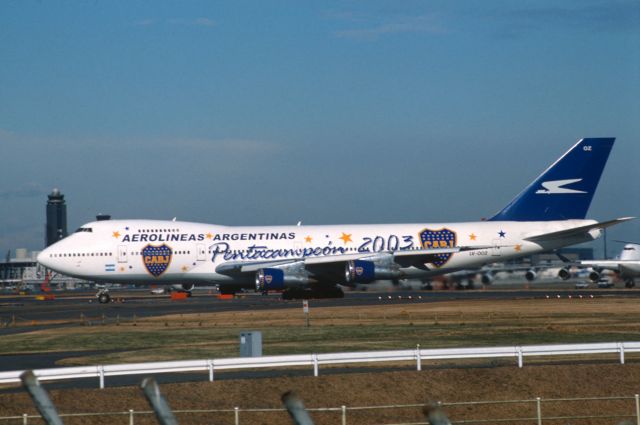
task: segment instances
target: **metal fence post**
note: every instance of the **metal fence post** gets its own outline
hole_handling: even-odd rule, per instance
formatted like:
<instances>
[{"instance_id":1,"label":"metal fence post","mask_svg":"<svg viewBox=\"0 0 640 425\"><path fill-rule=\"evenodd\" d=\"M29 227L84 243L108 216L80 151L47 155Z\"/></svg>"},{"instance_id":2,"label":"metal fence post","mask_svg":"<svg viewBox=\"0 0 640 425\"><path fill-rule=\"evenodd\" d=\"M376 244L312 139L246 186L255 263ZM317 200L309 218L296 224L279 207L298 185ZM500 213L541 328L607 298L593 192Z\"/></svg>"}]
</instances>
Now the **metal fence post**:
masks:
<instances>
[{"instance_id":1,"label":"metal fence post","mask_svg":"<svg viewBox=\"0 0 640 425\"><path fill-rule=\"evenodd\" d=\"M213 360L211 359L208 360L209 376L209 381L212 382L214 381L214 367Z\"/></svg>"},{"instance_id":2,"label":"metal fence post","mask_svg":"<svg viewBox=\"0 0 640 425\"><path fill-rule=\"evenodd\" d=\"M24 413L26 414L23 414L23 425L27 425L28 423L28 414Z\"/></svg>"},{"instance_id":3,"label":"metal fence post","mask_svg":"<svg viewBox=\"0 0 640 425\"><path fill-rule=\"evenodd\" d=\"M313 363L314 369L314 377L317 377L319 374L318 362L318 358L316 353L313 353L312 356Z\"/></svg>"},{"instance_id":4,"label":"metal fence post","mask_svg":"<svg viewBox=\"0 0 640 425\"><path fill-rule=\"evenodd\" d=\"M421 345L417 344L416 351L416 355L417 371L421 371L421 361L420 346Z\"/></svg>"},{"instance_id":5,"label":"metal fence post","mask_svg":"<svg viewBox=\"0 0 640 425\"><path fill-rule=\"evenodd\" d=\"M640 425L640 396L639 394L635 394L635 398L636 416L636 421L637 425Z\"/></svg>"},{"instance_id":6,"label":"metal fence post","mask_svg":"<svg viewBox=\"0 0 640 425\"><path fill-rule=\"evenodd\" d=\"M542 421L541 402L541 398L539 397L536 398L537 414L537 420L538 425L542 425Z\"/></svg>"},{"instance_id":7,"label":"metal fence post","mask_svg":"<svg viewBox=\"0 0 640 425\"><path fill-rule=\"evenodd\" d=\"M237 407L234 407L234 421L235 425L239 425L239 407L235 406Z\"/></svg>"},{"instance_id":8,"label":"metal fence post","mask_svg":"<svg viewBox=\"0 0 640 425\"><path fill-rule=\"evenodd\" d=\"M518 366L520 368L524 367L523 366L523 356L522 347L520 346L517 347Z\"/></svg>"},{"instance_id":9,"label":"metal fence post","mask_svg":"<svg viewBox=\"0 0 640 425\"><path fill-rule=\"evenodd\" d=\"M625 360L624 345L623 343L619 343L620 361L621 364L625 364Z\"/></svg>"},{"instance_id":10,"label":"metal fence post","mask_svg":"<svg viewBox=\"0 0 640 425\"><path fill-rule=\"evenodd\" d=\"M341 406L342 412L342 425L346 425L347 423L346 412L347 414L346 406L344 405Z\"/></svg>"},{"instance_id":11,"label":"metal fence post","mask_svg":"<svg viewBox=\"0 0 640 425\"><path fill-rule=\"evenodd\" d=\"M134 425L134 411L133 409L129 409L129 425Z\"/></svg>"},{"instance_id":12,"label":"metal fence post","mask_svg":"<svg viewBox=\"0 0 640 425\"><path fill-rule=\"evenodd\" d=\"M104 366L100 365L98 366L99 378L99 383L100 389L104 389L105 385L104 378Z\"/></svg>"},{"instance_id":13,"label":"metal fence post","mask_svg":"<svg viewBox=\"0 0 640 425\"><path fill-rule=\"evenodd\" d=\"M308 411L305 408L303 402L297 394L291 391L288 391L281 396L281 399L286 409L292 420L294 425L313 425L314 423L309 415Z\"/></svg>"},{"instance_id":14,"label":"metal fence post","mask_svg":"<svg viewBox=\"0 0 640 425\"><path fill-rule=\"evenodd\" d=\"M27 370L20 375L23 386L26 389L33 401L44 422L49 425L64 425L54 405L45 389L41 386L32 370ZM23 420L26 418L23 415Z\"/></svg>"},{"instance_id":15,"label":"metal fence post","mask_svg":"<svg viewBox=\"0 0 640 425\"><path fill-rule=\"evenodd\" d=\"M155 414L157 421L162 425L178 425L178 422L175 417L165 398L161 393L158 384L153 377L143 378L141 385L144 395Z\"/></svg>"}]
</instances>

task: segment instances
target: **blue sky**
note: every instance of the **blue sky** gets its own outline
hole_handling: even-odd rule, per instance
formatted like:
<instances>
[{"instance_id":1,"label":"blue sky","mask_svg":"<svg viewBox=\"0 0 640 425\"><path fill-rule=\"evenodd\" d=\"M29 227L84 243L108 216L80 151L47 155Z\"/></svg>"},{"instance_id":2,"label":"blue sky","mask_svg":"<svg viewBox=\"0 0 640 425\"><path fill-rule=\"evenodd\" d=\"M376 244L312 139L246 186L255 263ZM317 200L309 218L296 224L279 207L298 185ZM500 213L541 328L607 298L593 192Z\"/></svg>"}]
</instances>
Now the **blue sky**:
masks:
<instances>
[{"instance_id":1,"label":"blue sky","mask_svg":"<svg viewBox=\"0 0 640 425\"><path fill-rule=\"evenodd\" d=\"M614 136L618 138L589 215L601 219L640 214L640 3L633 1L407 1L247 2L185 1L0 2L0 143L0 252L19 247L38 249L43 245L45 195L56 186L66 195L71 230L102 212L118 218L170 218L226 224L350 223L421 222L475 220L497 211L581 136ZM612 238L640 240L640 223L629 223L611 231Z\"/></svg>"}]
</instances>

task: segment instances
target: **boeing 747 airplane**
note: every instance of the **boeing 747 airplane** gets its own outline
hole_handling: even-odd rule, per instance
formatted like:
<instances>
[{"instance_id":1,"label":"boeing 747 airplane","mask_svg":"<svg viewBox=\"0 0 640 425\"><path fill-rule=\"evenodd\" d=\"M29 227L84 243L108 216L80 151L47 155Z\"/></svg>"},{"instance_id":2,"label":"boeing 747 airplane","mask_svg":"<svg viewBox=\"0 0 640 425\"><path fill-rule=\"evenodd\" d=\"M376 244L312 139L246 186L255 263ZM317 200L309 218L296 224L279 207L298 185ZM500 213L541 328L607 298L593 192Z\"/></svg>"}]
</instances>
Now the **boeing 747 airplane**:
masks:
<instances>
[{"instance_id":1,"label":"boeing 747 airplane","mask_svg":"<svg viewBox=\"0 0 640 425\"><path fill-rule=\"evenodd\" d=\"M630 288L635 287L635 278L640 277L640 244L633 243L629 243L625 245L618 258L613 260L588 260L580 261L579 264L583 266L590 266L593 270L589 275L589 279L593 282L599 282L601 278L601 274L603 270L611 270L617 273L624 281L625 287Z\"/></svg>"},{"instance_id":2,"label":"boeing 747 airplane","mask_svg":"<svg viewBox=\"0 0 640 425\"><path fill-rule=\"evenodd\" d=\"M45 267L66 275L100 282L181 285L186 291L198 284L216 284L224 294L251 288L261 292L283 291L284 298L343 297L340 285L352 285L380 280L421 279L465 269L479 268L483 265L590 241L598 237L602 229L629 219L622 218L601 222L585 218L615 138L586 138L579 141L492 218L480 222L361 225L319 225L234 227L177 221L137 220L115 220L91 222L82 226L73 234L42 251L37 260ZM98 294L100 302L109 302L109 293L102 291Z\"/></svg>"}]
</instances>

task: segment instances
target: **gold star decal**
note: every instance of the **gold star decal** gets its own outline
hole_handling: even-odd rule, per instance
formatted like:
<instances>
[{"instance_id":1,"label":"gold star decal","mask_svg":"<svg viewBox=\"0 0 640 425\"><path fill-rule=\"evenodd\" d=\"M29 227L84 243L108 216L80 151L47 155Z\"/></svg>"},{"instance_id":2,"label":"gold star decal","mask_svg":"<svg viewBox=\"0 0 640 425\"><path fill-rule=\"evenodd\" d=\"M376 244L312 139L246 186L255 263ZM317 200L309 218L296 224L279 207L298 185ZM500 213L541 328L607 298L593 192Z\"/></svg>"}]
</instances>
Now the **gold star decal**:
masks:
<instances>
[{"instance_id":1,"label":"gold star decal","mask_svg":"<svg viewBox=\"0 0 640 425\"><path fill-rule=\"evenodd\" d=\"M469 235L470 240L471 240L475 241L477 238L477 236L473 233Z\"/></svg>"},{"instance_id":2,"label":"gold star decal","mask_svg":"<svg viewBox=\"0 0 640 425\"><path fill-rule=\"evenodd\" d=\"M345 245L349 242L353 242L351 238L352 234L347 234L343 232L342 231L342 236L338 238L342 240L344 240L343 241Z\"/></svg>"},{"instance_id":3,"label":"gold star decal","mask_svg":"<svg viewBox=\"0 0 640 425\"><path fill-rule=\"evenodd\" d=\"M124 267L120 267L120 271L123 272L125 271L125 268Z\"/></svg>"},{"instance_id":4,"label":"gold star decal","mask_svg":"<svg viewBox=\"0 0 640 425\"><path fill-rule=\"evenodd\" d=\"M188 267L185 265L186 266L182 266L182 268L181 268L183 272L184 272L188 271Z\"/></svg>"},{"instance_id":5,"label":"gold star decal","mask_svg":"<svg viewBox=\"0 0 640 425\"><path fill-rule=\"evenodd\" d=\"M207 233L206 236L207 239L212 239L213 237L213 235L211 233Z\"/></svg>"},{"instance_id":6,"label":"gold star decal","mask_svg":"<svg viewBox=\"0 0 640 425\"><path fill-rule=\"evenodd\" d=\"M114 238L118 238L120 237L120 233L118 231L114 231L116 232L113 232L113 236Z\"/></svg>"},{"instance_id":7,"label":"gold star decal","mask_svg":"<svg viewBox=\"0 0 640 425\"><path fill-rule=\"evenodd\" d=\"M516 252L520 252L522 248L522 245L518 244L514 246L514 248Z\"/></svg>"},{"instance_id":8,"label":"gold star decal","mask_svg":"<svg viewBox=\"0 0 640 425\"><path fill-rule=\"evenodd\" d=\"M304 238L306 242L310 243L312 242L312 238L311 236L307 236Z\"/></svg>"}]
</instances>

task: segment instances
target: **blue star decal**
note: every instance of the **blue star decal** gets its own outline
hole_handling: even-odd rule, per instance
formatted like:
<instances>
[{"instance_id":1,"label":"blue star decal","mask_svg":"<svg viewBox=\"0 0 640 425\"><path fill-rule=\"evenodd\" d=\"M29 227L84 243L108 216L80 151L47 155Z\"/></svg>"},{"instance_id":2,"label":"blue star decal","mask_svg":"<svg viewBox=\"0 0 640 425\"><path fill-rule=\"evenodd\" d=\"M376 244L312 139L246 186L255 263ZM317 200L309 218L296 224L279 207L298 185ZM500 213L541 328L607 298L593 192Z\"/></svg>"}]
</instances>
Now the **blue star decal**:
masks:
<instances>
[{"instance_id":1,"label":"blue star decal","mask_svg":"<svg viewBox=\"0 0 640 425\"><path fill-rule=\"evenodd\" d=\"M504 238L506 234L507 233L502 230L501 229L498 233L500 238Z\"/></svg>"}]
</instances>

